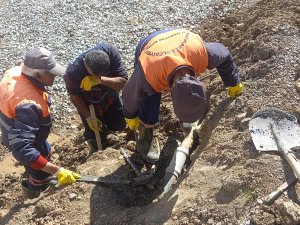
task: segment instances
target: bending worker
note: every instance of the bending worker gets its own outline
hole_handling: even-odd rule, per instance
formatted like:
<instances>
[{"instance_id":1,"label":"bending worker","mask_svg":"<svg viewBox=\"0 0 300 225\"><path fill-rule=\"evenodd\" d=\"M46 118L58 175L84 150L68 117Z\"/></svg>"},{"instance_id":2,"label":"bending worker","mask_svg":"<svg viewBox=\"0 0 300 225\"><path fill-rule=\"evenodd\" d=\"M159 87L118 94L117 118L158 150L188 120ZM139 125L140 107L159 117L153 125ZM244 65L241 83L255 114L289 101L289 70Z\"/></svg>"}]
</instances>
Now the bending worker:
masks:
<instances>
[{"instance_id":1,"label":"bending worker","mask_svg":"<svg viewBox=\"0 0 300 225\"><path fill-rule=\"evenodd\" d=\"M51 150L47 140L52 124L50 112L50 103L48 94L44 86L52 86L56 75L63 75L65 68L56 63L52 53L44 48L34 48L27 52L24 62L20 66L16 66L6 71L0 83L0 121L2 134L3 144L11 150L14 157L22 164L29 175L28 181L22 181L22 188L26 197L31 198L38 197L42 191L46 189L49 185L49 176L56 175L60 184L70 184L75 182L80 176L73 172L53 164L50 161Z\"/></svg>"},{"instance_id":2,"label":"bending worker","mask_svg":"<svg viewBox=\"0 0 300 225\"><path fill-rule=\"evenodd\" d=\"M228 49L220 43L207 43L202 40L200 36L185 29L170 29L155 32L141 40L136 48L135 59L135 67L132 75L124 88L122 95L123 103L123 112L127 123L130 129L134 130L139 129L139 133L137 143L137 147L143 159L151 163L155 163L159 158L159 151L153 143L153 133L154 125L158 122L161 94L164 91L169 90L171 93L172 100L175 113L181 122L192 123L203 117L205 112L206 98L206 90L204 86L196 77L207 69L211 69L216 68L228 90L228 96L233 97L239 95L242 91L243 86L240 81L237 68Z\"/></svg>"},{"instance_id":3,"label":"bending worker","mask_svg":"<svg viewBox=\"0 0 300 225\"><path fill-rule=\"evenodd\" d=\"M126 70L121 60L121 58L117 48L112 45L104 43L101 43L78 56L68 67L64 76L67 90L70 96L71 101L77 109L81 118L83 124L85 128L84 136L87 141L90 148L90 153L96 152L98 148L95 136L95 131L102 131L101 134L103 140L108 131L116 131L124 129L126 125L122 111L122 106L119 95L119 91L123 88L128 78ZM94 127L89 109L90 103L94 106L97 119L97 126Z\"/></svg>"}]
</instances>

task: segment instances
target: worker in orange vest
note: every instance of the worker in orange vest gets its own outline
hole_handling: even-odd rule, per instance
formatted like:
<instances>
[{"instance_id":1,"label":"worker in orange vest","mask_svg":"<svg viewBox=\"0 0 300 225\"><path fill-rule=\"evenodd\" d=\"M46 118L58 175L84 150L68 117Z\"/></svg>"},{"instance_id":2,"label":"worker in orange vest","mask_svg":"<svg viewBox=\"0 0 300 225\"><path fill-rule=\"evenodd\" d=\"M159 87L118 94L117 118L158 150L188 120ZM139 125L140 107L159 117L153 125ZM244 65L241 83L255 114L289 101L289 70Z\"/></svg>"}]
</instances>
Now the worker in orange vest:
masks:
<instances>
[{"instance_id":1,"label":"worker in orange vest","mask_svg":"<svg viewBox=\"0 0 300 225\"><path fill-rule=\"evenodd\" d=\"M196 78L207 69L217 69L226 87L228 87L228 95L233 98L242 92L243 86L240 80L237 68L228 49L223 45L219 43L207 43L203 41L199 35L184 29L169 29L167 30L157 31L142 39L137 46L135 54L135 66L134 71L124 88L122 93L123 105L123 112L127 123L130 129L134 130L139 129L139 133L137 142L137 146L143 159L151 163L155 163L159 158L159 151L155 146L153 142L153 134L154 126L158 121L161 93L166 90L171 92L172 100L175 113L181 122L192 123L203 117L207 99L205 86Z\"/></svg>"},{"instance_id":2,"label":"worker in orange vest","mask_svg":"<svg viewBox=\"0 0 300 225\"><path fill-rule=\"evenodd\" d=\"M59 183L63 185L74 183L80 176L76 173L54 164L50 162L51 150L50 146L47 140L52 124L50 109L50 98L44 86L52 86L54 81L55 76L63 75L65 69L55 61L52 53L44 48L33 48L27 52L24 61L20 66L16 66L6 71L0 83L0 121L2 136L2 142L12 153L15 159L19 161L24 167L29 176L28 180L22 181L22 188L26 197L31 198L35 198L39 196L41 192L49 186L49 177L53 175L57 177Z\"/></svg>"}]
</instances>

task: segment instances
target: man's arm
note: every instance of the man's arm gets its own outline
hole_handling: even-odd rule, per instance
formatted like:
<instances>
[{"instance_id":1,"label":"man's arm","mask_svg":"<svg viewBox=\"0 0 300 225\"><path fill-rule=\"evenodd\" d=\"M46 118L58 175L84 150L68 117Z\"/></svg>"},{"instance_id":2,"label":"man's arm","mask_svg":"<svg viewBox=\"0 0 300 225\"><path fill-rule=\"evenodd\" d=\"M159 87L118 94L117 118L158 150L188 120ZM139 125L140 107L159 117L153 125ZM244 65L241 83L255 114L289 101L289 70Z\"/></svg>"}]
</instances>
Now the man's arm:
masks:
<instances>
[{"instance_id":1,"label":"man's arm","mask_svg":"<svg viewBox=\"0 0 300 225\"><path fill-rule=\"evenodd\" d=\"M114 90L118 91L124 88L124 87L126 83L126 79L122 77L111 77L101 76L101 84L110 88Z\"/></svg>"},{"instance_id":2,"label":"man's arm","mask_svg":"<svg viewBox=\"0 0 300 225\"><path fill-rule=\"evenodd\" d=\"M116 47L112 45L107 45L108 47L108 54L110 59L110 63L109 72L107 76L101 76L101 84L110 88L114 90L119 91L123 89L125 85L128 78L128 75L125 67L121 59L120 53Z\"/></svg>"},{"instance_id":3,"label":"man's arm","mask_svg":"<svg viewBox=\"0 0 300 225\"><path fill-rule=\"evenodd\" d=\"M220 75L226 87L231 86L235 86L239 84L240 80L238 70L234 62L233 61L232 56L230 52L223 44L219 43L204 43L206 47L208 55L208 69L212 69L216 68Z\"/></svg>"},{"instance_id":4,"label":"man's arm","mask_svg":"<svg viewBox=\"0 0 300 225\"><path fill-rule=\"evenodd\" d=\"M47 160L47 156L44 156L33 146L36 141L36 134L42 125L43 112L37 105L33 104L25 104L17 107L16 110L16 117L14 122L14 126L8 132L9 145L11 146L13 156L20 162L24 165L32 168L36 170L40 170L53 175L57 176L58 182L62 185L71 184L75 182L81 176L71 171L58 166L52 163ZM50 121L51 121L50 116L48 116Z\"/></svg>"},{"instance_id":5,"label":"man's arm","mask_svg":"<svg viewBox=\"0 0 300 225\"><path fill-rule=\"evenodd\" d=\"M155 92L154 91L148 83L145 78L145 76L140 64L137 64L132 75L126 84L122 92L123 108L123 113L125 117L131 119L137 117L139 107L142 102L147 95L149 96L154 94Z\"/></svg>"},{"instance_id":6,"label":"man's arm","mask_svg":"<svg viewBox=\"0 0 300 225\"><path fill-rule=\"evenodd\" d=\"M47 163L41 170L52 175L53 175L58 172L58 171L60 168L60 167L50 162L47 162Z\"/></svg>"},{"instance_id":7,"label":"man's arm","mask_svg":"<svg viewBox=\"0 0 300 225\"><path fill-rule=\"evenodd\" d=\"M30 166L34 169L38 170L42 170L51 174L55 174L59 169L59 167L49 162L34 146L36 139L36 134L42 124L40 118L44 117L42 111L38 106L34 104L24 104L16 107L16 117L14 122L14 126L8 131L9 144L12 150L12 153L15 158L24 165ZM49 119L50 122L50 116Z\"/></svg>"},{"instance_id":8,"label":"man's arm","mask_svg":"<svg viewBox=\"0 0 300 225\"><path fill-rule=\"evenodd\" d=\"M70 100L76 108L79 113L85 118L87 118L91 115L90 114L89 110L84 101L82 97L81 98L80 79L81 79L78 74L74 72L76 69L72 63L71 65L69 65L64 76L63 77L66 87L67 91L70 96Z\"/></svg>"},{"instance_id":9,"label":"man's arm","mask_svg":"<svg viewBox=\"0 0 300 225\"><path fill-rule=\"evenodd\" d=\"M85 119L89 117L90 117L90 112L84 101L80 95L70 95L70 99L71 101L74 105L78 111Z\"/></svg>"},{"instance_id":10,"label":"man's arm","mask_svg":"<svg viewBox=\"0 0 300 225\"><path fill-rule=\"evenodd\" d=\"M123 62L121 58L121 56L118 50L115 46L111 45L110 44L108 50L107 54L109 55L110 60L109 75L110 73L109 77L121 77L125 79L126 80L128 80L128 74Z\"/></svg>"}]
</instances>

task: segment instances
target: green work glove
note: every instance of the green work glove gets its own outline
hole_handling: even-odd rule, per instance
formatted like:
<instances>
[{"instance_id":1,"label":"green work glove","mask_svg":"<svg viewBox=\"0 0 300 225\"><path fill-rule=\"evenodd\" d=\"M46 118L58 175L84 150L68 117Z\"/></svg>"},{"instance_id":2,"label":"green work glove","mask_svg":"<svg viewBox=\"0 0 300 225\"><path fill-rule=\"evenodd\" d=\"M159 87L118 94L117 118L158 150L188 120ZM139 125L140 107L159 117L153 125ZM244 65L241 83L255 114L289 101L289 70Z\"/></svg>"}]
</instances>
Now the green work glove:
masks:
<instances>
[{"instance_id":1,"label":"green work glove","mask_svg":"<svg viewBox=\"0 0 300 225\"><path fill-rule=\"evenodd\" d=\"M137 117L132 119L125 118L125 120L128 126L131 130L135 130L139 128L140 124L139 118Z\"/></svg>"},{"instance_id":2,"label":"green work glove","mask_svg":"<svg viewBox=\"0 0 300 225\"><path fill-rule=\"evenodd\" d=\"M98 126L94 126L91 116L86 119L86 120L90 128L91 129L95 132L99 132L100 131L102 126L102 122L97 118L96 117L97 125Z\"/></svg>"},{"instance_id":3,"label":"green work glove","mask_svg":"<svg viewBox=\"0 0 300 225\"><path fill-rule=\"evenodd\" d=\"M78 174L69 170L65 169L62 166L55 175L57 176L58 181L60 185L64 185L71 184L77 181L75 180L81 178Z\"/></svg>"},{"instance_id":4,"label":"green work glove","mask_svg":"<svg viewBox=\"0 0 300 225\"><path fill-rule=\"evenodd\" d=\"M240 95L243 89L243 87L242 83L239 83L238 85L231 87L231 85L228 89L228 92L227 92L230 97L235 97L239 95L239 93Z\"/></svg>"}]
</instances>

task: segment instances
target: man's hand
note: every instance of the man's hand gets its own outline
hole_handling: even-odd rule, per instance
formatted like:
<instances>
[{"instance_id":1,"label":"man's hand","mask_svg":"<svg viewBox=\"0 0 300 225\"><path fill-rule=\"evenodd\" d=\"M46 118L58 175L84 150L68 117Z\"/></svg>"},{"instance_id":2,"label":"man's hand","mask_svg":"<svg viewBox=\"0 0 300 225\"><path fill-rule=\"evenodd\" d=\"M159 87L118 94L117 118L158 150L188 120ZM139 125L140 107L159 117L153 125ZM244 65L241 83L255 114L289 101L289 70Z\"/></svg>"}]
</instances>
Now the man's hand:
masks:
<instances>
[{"instance_id":1,"label":"man's hand","mask_svg":"<svg viewBox=\"0 0 300 225\"><path fill-rule=\"evenodd\" d=\"M139 128L140 124L139 118L137 117L132 119L125 118L125 120L128 126L131 130L135 130Z\"/></svg>"},{"instance_id":2,"label":"man's hand","mask_svg":"<svg viewBox=\"0 0 300 225\"><path fill-rule=\"evenodd\" d=\"M227 92L230 97L235 97L241 94L241 93L243 89L243 87L242 83L239 83L238 85L231 87L231 85L228 89L228 92Z\"/></svg>"},{"instance_id":3,"label":"man's hand","mask_svg":"<svg viewBox=\"0 0 300 225\"><path fill-rule=\"evenodd\" d=\"M81 81L80 88L81 88L85 90L85 91L89 91L93 88L91 87L98 85L102 83L101 81L101 77L95 76L87 76Z\"/></svg>"},{"instance_id":4,"label":"man's hand","mask_svg":"<svg viewBox=\"0 0 300 225\"><path fill-rule=\"evenodd\" d=\"M97 118L96 117L97 122L97 126L94 126L91 116L86 119L86 120L90 128L91 129L95 132L99 132L101 130L102 126L102 122Z\"/></svg>"},{"instance_id":5,"label":"man's hand","mask_svg":"<svg viewBox=\"0 0 300 225\"><path fill-rule=\"evenodd\" d=\"M63 168L62 166L56 173L55 175L57 176L58 181L60 185L64 185L71 184L75 182L77 181L75 180L81 178L79 177L81 176L76 173L71 171Z\"/></svg>"}]
</instances>

